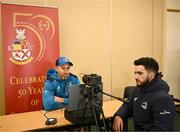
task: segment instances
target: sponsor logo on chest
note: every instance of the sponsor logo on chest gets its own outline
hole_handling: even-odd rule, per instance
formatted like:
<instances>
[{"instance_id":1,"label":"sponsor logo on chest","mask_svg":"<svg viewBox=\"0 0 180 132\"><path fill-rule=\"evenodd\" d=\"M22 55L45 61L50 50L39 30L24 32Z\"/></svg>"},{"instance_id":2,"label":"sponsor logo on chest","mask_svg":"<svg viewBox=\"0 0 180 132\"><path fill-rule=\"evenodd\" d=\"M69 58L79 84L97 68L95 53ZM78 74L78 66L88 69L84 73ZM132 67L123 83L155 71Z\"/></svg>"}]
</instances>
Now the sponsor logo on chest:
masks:
<instances>
[{"instance_id":1,"label":"sponsor logo on chest","mask_svg":"<svg viewBox=\"0 0 180 132\"><path fill-rule=\"evenodd\" d=\"M148 107L148 103L146 102L142 102L141 106L145 111Z\"/></svg>"},{"instance_id":2,"label":"sponsor logo on chest","mask_svg":"<svg viewBox=\"0 0 180 132\"><path fill-rule=\"evenodd\" d=\"M140 106L145 110L148 109L148 102L144 101L143 101ZM134 103L137 102L138 98L136 96L134 99Z\"/></svg>"}]
</instances>

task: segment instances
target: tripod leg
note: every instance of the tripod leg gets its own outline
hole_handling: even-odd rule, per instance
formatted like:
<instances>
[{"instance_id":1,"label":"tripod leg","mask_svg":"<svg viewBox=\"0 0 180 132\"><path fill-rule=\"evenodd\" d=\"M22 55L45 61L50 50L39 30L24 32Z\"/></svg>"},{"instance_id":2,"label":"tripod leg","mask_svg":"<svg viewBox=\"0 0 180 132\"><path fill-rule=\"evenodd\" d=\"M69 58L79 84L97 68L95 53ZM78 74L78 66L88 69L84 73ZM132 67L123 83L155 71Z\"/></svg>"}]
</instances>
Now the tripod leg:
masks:
<instances>
[{"instance_id":1,"label":"tripod leg","mask_svg":"<svg viewBox=\"0 0 180 132\"><path fill-rule=\"evenodd\" d=\"M102 106L101 109L102 117L104 128L104 130L107 131L106 128L105 117L104 112Z\"/></svg>"},{"instance_id":2,"label":"tripod leg","mask_svg":"<svg viewBox=\"0 0 180 132\"><path fill-rule=\"evenodd\" d=\"M96 109L95 111L94 105L92 106L93 108L94 117L97 129L97 131L99 131L99 127L97 118L96 113ZM92 103L93 105L93 102Z\"/></svg>"},{"instance_id":3,"label":"tripod leg","mask_svg":"<svg viewBox=\"0 0 180 132\"><path fill-rule=\"evenodd\" d=\"M87 103L86 101L85 107L83 111L83 116L82 116L84 120L86 118L84 117L86 110L88 101Z\"/></svg>"}]
</instances>

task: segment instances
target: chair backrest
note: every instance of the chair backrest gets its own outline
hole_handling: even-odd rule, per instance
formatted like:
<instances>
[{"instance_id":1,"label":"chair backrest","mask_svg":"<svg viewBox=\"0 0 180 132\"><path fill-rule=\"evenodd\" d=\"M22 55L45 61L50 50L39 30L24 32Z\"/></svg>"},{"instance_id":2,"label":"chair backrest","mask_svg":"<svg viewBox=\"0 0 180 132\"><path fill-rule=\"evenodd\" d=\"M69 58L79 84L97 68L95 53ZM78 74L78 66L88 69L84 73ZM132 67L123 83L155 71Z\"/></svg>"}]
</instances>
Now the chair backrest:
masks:
<instances>
[{"instance_id":1,"label":"chair backrest","mask_svg":"<svg viewBox=\"0 0 180 132\"><path fill-rule=\"evenodd\" d=\"M176 98L173 98L175 104L176 110L176 112L180 113L180 99Z\"/></svg>"},{"instance_id":2,"label":"chair backrest","mask_svg":"<svg viewBox=\"0 0 180 132\"><path fill-rule=\"evenodd\" d=\"M123 98L129 98L133 93L137 87L135 86L126 86L124 90L124 93ZM124 122L123 129L124 131L128 131L128 118L126 118L122 121Z\"/></svg>"},{"instance_id":3,"label":"chair backrest","mask_svg":"<svg viewBox=\"0 0 180 132\"><path fill-rule=\"evenodd\" d=\"M123 98L129 98L135 90L137 87L135 86L126 86L124 90L124 93Z\"/></svg>"}]
</instances>

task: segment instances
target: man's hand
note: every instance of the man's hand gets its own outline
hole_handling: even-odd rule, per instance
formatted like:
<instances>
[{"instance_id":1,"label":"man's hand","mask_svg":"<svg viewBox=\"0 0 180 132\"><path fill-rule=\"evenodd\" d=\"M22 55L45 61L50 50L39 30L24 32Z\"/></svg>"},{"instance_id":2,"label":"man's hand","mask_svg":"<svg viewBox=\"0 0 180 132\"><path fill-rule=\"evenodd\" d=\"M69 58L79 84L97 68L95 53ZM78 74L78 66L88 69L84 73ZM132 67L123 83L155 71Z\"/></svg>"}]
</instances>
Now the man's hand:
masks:
<instances>
[{"instance_id":1,"label":"man's hand","mask_svg":"<svg viewBox=\"0 0 180 132\"><path fill-rule=\"evenodd\" d=\"M54 99L57 103L58 102L66 104L66 105L69 104L69 98L62 98L55 96Z\"/></svg>"},{"instance_id":2,"label":"man's hand","mask_svg":"<svg viewBox=\"0 0 180 132\"><path fill-rule=\"evenodd\" d=\"M113 124L113 130L116 131L120 132L120 130L123 130L123 123L122 119L118 116L115 116Z\"/></svg>"},{"instance_id":3,"label":"man's hand","mask_svg":"<svg viewBox=\"0 0 180 132\"><path fill-rule=\"evenodd\" d=\"M64 98L62 98L55 96L54 99L56 102L60 102L63 103L64 102Z\"/></svg>"}]
</instances>

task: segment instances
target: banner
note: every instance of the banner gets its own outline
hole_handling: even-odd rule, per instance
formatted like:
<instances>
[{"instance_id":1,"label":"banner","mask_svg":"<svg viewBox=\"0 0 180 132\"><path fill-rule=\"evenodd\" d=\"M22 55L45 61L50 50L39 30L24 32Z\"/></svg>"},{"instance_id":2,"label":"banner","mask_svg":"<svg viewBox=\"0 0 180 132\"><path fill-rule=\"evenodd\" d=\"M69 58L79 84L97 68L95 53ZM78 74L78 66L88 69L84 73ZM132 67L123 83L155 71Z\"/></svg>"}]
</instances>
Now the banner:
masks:
<instances>
[{"instance_id":1,"label":"banner","mask_svg":"<svg viewBox=\"0 0 180 132\"><path fill-rule=\"evenodd\" d=\"M24 112L29 111L40 110L42 107L42 93L47 70L55 65L55 61L59 55L59 40L58 13L58 9L56 8L38 7L18 5L8 4L1 4L2 25L3 55L4 70L4 74L5 100L5 108L6 114Z\"/></svg>"}]
</instances>

